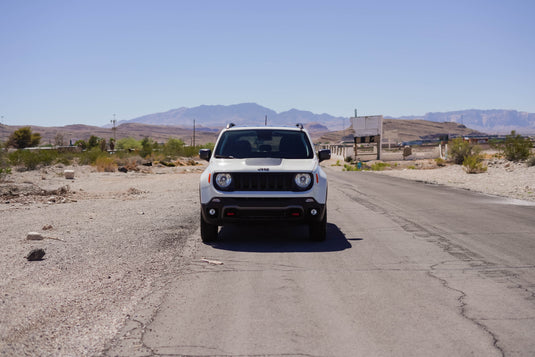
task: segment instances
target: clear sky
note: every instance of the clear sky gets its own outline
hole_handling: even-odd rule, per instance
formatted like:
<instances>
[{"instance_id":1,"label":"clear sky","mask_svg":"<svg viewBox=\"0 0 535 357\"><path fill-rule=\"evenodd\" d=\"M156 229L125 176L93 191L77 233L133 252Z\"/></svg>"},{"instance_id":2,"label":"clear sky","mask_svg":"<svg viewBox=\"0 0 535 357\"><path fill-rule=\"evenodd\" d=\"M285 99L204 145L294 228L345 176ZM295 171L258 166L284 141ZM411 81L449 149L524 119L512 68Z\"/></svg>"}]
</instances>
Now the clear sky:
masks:
<instances>
[{"instance_id":1,"label":"clear sky","mask_svg":"<svg viewBox=\"0 0 535 357\"><path fill-rule=\"evenodd\" d=\"M186 1L138 0L0 0L0 122L10 125L27 124L49 126L73 124L106 125L111 119L126 120L143 115L183 107L254 102L280 112L294 108L339 116L352 116L356 107L359 115L401 116L468 109L512 109L535 113L535 0L460 0L320 1L192 0Z\"/></svg>"}]
</instances>

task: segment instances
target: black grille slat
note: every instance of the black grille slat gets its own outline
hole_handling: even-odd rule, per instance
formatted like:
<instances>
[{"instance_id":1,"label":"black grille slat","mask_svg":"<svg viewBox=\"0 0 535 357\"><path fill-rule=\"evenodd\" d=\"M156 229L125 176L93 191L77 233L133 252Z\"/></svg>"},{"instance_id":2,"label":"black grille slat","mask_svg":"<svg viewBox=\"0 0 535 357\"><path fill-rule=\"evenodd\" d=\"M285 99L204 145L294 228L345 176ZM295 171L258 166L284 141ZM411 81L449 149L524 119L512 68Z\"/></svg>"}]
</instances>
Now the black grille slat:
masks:
<instances>
[{"instance_id":1,"label":"black grille slat","mask_svg":"<svg viewBox=\"0 0 535 357\"><path fill-rule=\"evenodd\" d=\"M293 191L293 183L294 173L233 173L234 187L234 191Z\"/></svg>"}]
</instances>

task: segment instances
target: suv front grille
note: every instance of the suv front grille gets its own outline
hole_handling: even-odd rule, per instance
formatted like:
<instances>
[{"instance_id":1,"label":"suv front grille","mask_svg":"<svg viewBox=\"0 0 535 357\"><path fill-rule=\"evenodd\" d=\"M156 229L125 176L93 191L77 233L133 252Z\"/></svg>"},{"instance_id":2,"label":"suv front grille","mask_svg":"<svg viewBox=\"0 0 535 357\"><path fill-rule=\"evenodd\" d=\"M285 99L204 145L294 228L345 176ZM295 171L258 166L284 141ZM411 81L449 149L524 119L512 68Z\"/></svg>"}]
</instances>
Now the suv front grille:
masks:
<instances>
[{"instance_id":1,"label":"suv front grille","mask_svg":"<svg viewBox=\"0 0 535 357\"><path fill-rule=\"evenodd\" d=\"M293 180L295 175L294 173L233 173L232 176L234 181L233 190L238 191L294 191L294 184Z\"/></svg>"}]
</instances>

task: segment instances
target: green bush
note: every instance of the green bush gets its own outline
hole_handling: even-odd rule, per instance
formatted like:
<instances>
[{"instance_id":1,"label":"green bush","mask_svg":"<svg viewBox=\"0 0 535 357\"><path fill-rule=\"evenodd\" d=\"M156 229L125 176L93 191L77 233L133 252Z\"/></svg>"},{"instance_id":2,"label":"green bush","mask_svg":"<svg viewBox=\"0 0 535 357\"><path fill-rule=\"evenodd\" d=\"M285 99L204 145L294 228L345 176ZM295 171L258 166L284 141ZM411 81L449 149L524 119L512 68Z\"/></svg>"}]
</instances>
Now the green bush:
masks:
<instances>
[{"instance_id":1,"label":"green bush","mask_svg":"<svg viewBox=\"0 0 535 357\"><path fill-rule=\"evenodd\" d=\"M79 159L79 164L82 165L94 165L99 157L106 157L109 155L105 152L101 151L99 147L95 147L90 150L81 153Z\"/></svg>"},{"instance_id":2,"label":"green bush","mask_svg":"<svg viewBox=\"0 0 535 357\"><path fill-rule=\"evenodd\" d=\"M446 163L444 159L440 158L436 158L435 161L438 167L442 167L446 166Z\"/></svg>"},{"instance_id":3,"label":"green bush","mask_svg":"<svg viewBox=\"0 0 535 357\"><path fill-rule=\"evenodd\" d=\"M173 138L169 138L167 142L164 144L163 151L164 155L171 157L186 156L188 155L184 155L185 147L185 143L180 139Z\"/></svg>"},{"instance_id":4,"label":"green bush","mask_svg":"<svg viewBox=\"0 0 535 357\"><path fill-rule=\"evenodd\" d=\"M487 171L487 166L484 165L482 156L479 152L474 154L467 156L464 160L462 165L466 172L471 174L482 173Z\"/></svg>"},{"instance_id":5,"label":"green bush","mask_svg":"<svg viewBox=\"0 0 535 357\"><path fill-rule=\"evenodd\" d=\"M510 161L518 161L525 160L529 157L531 152L532 144L528 138L525 138L518 134L513 130L510 135L507 135L505 141L502 145L502 148L505 158Z\"/></svg>"},{"instance_id":6,"label":"green bush","mask_svg":"<svg viewBox=\"0 0 535 357\"><path fill-rule=\"evenodd\" d=\"M473 145L466 141L465 142L461 136L452 140L449 146L450 155L455 164L462 164L466 158L472 154Z\"/></svg>"},{"instance_id":7,"label":"green bush","mask_svg":"<svg viewBox=\"0 0 535 357\"><path fill-rule=\"evenodd\" d=\"M118 150L141 151L140 150L142 149L142 145L141 142L131 137L126 137L128 138L123 138L118 140L116 145Z\"/></svg>"},{"instance_id":8,"label":"green bush","mask_svg":"<svg viewBox=\"0 0 535 357\"><path fill-rule=\"evenodd\" d=\"M382 162L377 162L371 165L371 170L374 171L383 171L386 167L390 167L390 165L386 163Z\"/></svg>"},{"instance_id":9,"label":"green bush","mask_svg":"<svg viewBox=\"0 0 535 357\"><path fill-rule=\"evenodd\" d=\"M2 145L0 145L0 182L4 180L7 175L11 174L11 169L9 166L8 158L7 156L7 152L2 149Z\"/></svg>"},{"instance_id":10,"label":"green bush","mask_svg":"<svg viewBox=\"0 0 535 357\"><path fill-rule=\"evenodd\" d=\"M8 155L10 161L12 165L17 166L24 166L28 170L34 170L40 165L44 166L48 166L52 164L58 156L58 153L54 150L39 150L35 151L23 150L18 150L13 152Z\"/></svg>"}]
</instances>

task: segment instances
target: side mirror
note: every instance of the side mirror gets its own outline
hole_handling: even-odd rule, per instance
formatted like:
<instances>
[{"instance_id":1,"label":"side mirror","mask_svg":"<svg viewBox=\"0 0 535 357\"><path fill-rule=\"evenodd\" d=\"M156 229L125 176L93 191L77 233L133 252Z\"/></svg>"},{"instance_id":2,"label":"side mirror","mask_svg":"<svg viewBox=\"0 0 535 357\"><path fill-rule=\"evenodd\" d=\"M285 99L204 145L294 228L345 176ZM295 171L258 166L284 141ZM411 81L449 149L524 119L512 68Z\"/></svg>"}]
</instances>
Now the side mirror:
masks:
<instances>
[{"instance_id":1,"label":"side mirror","mask_svg":"<svg viewBox=\"0 0 535 357\"><path fill-rule=\"evenodd\" d=\"M201 149L199 152L200 159L204 160L209 161L211 157L211 150L209 149Z\"/></svg>"},{"instance_id":2,"label":"side mirror","mask_svg":"<svg viewBox=\"0 0 535 357\"><path fill-rule=\"evenodd\" d=\"M325 160L329 160L331 157L331 151L328 149L323 149L318 151L318 157L320 162Z\"/></svg>"}]
</instances>

